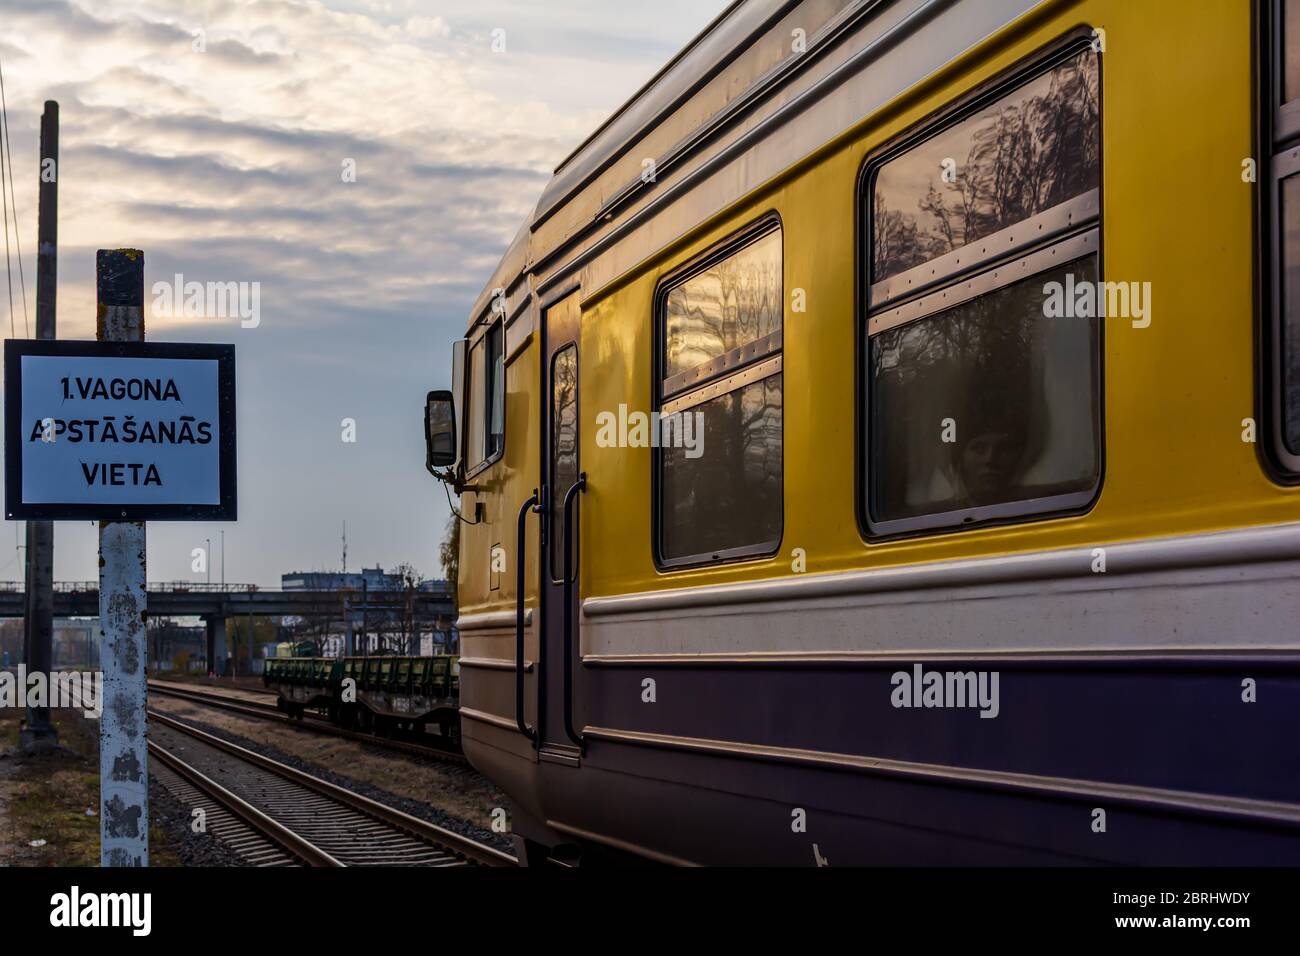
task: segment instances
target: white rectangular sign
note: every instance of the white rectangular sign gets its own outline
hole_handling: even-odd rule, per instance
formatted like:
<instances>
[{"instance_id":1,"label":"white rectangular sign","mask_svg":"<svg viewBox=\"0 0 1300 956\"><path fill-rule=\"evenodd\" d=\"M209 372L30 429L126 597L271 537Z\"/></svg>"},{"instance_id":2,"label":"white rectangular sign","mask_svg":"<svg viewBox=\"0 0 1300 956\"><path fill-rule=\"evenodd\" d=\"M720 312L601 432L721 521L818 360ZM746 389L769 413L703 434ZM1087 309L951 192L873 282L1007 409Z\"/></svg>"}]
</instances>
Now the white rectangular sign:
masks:
<instances>
[{"instance_id":1,"label":"white rectangular sign","mask_svg":"<svg viewBox=\"0 0 1300 956\"><path fill-rule=\"evenodd\" d=\"M10 518L102 518L234 520L234 347L161 343L46 342L7 340L6 344L6 516Z\"/></svg>"}]
</instances>

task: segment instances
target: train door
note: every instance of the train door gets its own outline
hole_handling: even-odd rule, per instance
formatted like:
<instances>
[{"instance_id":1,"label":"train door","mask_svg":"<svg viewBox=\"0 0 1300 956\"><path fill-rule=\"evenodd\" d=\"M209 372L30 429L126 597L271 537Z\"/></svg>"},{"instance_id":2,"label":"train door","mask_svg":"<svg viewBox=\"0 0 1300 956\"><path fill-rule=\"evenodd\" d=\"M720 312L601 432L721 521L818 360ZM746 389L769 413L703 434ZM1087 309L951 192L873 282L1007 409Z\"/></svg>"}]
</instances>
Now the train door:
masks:
<instances>
[{"instance_id":1,"label":"train door","mask_svg":"<svg viewBox=\"0 0 1300 956\"><path fill-rule=\"evenodd\" d=\"M578 663L578 567L579 541L578 522L585 479L580 469L579 337L580 323L579 293L575 290L550 306L544 311L542 343L542 498L543 512L540 572L542 626L539 681L541 685L539 748L543 760L576 765L580 754L574 716Z\"/></svg>"}]
</instances>

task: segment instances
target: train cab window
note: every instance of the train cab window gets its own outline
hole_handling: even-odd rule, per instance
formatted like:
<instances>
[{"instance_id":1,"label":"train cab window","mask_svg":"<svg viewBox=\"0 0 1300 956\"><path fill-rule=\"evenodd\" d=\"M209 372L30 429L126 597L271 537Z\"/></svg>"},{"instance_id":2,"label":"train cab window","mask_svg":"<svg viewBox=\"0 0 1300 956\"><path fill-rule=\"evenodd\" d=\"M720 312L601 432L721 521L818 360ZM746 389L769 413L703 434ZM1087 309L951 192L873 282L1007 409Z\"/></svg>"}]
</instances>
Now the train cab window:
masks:
<instances>
[{"instance_id":1,"label":"train cab window","mask_svg":"<svg viewBox=\"0 0 1300 956\"><path fill-rule=\"evenodd\" d=\"M660 333L658 448L656 454L657 506L657 559L662 567L676 567L772 553L781 538L783 509L782 234L778 220L770 217L691 265L661 288L656 300Z\"/></svg>"},{"instance_id":2,"label":"train cab window","mask_svg":"<svg viewBox=\"0 0 1300 956\"><path fill-rule=\"evenodd\" d=\"M481 337L470 346L468 364L468 381L467 386L469 398L466 428L466 445L467 465L471 470L481 464L485 458L484 432L482 425L485 394L486 368L486 337Z\"/></svg>"},{"instance_id":3,"label":"train cab window","mask_svg":"<svg viewBox=\"0 0 1300 956\"><path fill-rule=\"evenodd\" d=\"M498 322L490 328L471 345L469 355L468 384L469 406L466 427L466 452L468 469L473 470L493 461L500 455L504 447L504 362L503 345L504 335L502 324Z\"/></svg>"},{"instance_id":4,"label":"train cab window","mask_svg":"<svg viewBox=\"0 0 1300 956\"><path fill-rule=\"evenodd\" d=\"M1300 474L1300 0L1278 0L1273 5L1275 27L1272 46L1273 82L1271 138L1266 147L1271 153L1269 244L1271 248L1271 300L1273 304L1270 345L1271 408L1264 415L1271 420L1271 458L1291 475Z\"/></svg>"},{"instance_id":5,"label":"train cab window","mask_svg":"<svg viewBox=\"0 0 1300 956\"><path fill-rule=\"evenodd\" d=\"M505 396L504 337L503 323L498 323L488 332L486 363L488 375L488 385L485 396L486 408L484 419L486 427L485 445L487 459L495 459L504 449L504 400Z\"/></svg>"},{"instance_id":6,"label":"train cab window","mask_svg":"<svg viewBox=\"0 0 1300 956\"><path fill-rule=\"evenodd\" d=\"M868 168L861 202L869 236L865 365L864 514L871 534L886 535L1001 521L1084 508L1095 498L1101 474L1101 325L1107 292L1099 276L1100 212L1100 134L1098 61L1091 49L1074 49L962 112L894 149Z\"/></svg>"}]
</instances>

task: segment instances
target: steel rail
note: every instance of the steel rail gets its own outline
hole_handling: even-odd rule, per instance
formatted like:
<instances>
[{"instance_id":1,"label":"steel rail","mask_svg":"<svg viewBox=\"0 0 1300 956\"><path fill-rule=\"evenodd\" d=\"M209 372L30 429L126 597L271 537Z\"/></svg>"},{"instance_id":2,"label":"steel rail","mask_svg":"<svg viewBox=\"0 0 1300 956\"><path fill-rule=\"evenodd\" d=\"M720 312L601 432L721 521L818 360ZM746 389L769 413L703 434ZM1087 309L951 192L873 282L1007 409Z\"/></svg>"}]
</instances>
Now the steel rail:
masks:
<instances>
[{"instance_id":1,"label":"steel rail","mask_svg":"<svg viewBox=\"0 0 1300 956\"><path fill-rule=\"evenodd\" d=\"M193 738L207 745L360 812L420 840L446 850L469 861L489 866L515 866L519 864L513 856L442 827L436 825L227 741L154 710L148 712L149 719Z\"/></svg>"},{"instance_id":2,"label":"steel rail","mask_svg":"<svg viewBox=\"0 0 1300 956\"><path fill-rule=\"evenodd\" d=\"M263 720L272 720L317 733L374 745L382 748L413 755L427 757L462 766L470 766L466 757L461 753L439 747L392 739L339 727L322 719L314 717L304 720L295 720L282 712L272 704L240 700L222 695L208 694L188 689L164 686L156 681L149 681L148 691Z\"/></svg>"},{"instance_id":3,"label":"steel rail","mask_svg":"<svg viewBox=\"0 0 1300 956\"><path fill-rule=\"evenodd\" d=\"M344 867L343 863L291 830L158 744L148 740L148 750L151 755L258 832L308 865L315 867Z\"/></svg>"}]
</instances>

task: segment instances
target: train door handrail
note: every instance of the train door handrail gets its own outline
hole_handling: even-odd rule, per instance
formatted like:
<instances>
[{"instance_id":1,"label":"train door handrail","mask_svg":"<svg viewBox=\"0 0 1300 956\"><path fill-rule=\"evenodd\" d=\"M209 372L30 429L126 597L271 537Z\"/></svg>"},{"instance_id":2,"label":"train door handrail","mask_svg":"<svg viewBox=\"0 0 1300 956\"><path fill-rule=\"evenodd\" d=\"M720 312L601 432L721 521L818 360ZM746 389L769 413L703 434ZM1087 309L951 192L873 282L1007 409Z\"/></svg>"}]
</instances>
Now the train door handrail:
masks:
<instances>
[{"instance_id":1,"label":"train door handrail","mask_svg":"<svg viewBox=\"0 0 1300 956\"><path fill-rule=\"evenodd\" d=\"M524 714L525 635L524 630L525 612L526 558L526 527L528 512L536 510L539 504L538 490L534 489L532 496L524 502L519 511L517 522L516 579L516 634L515 701L516 721L519 731L537 747L538 734L527 724Z\"/></svg>"},{"instance_id":2,"label":"train door handrail","mask_svg":"<svg viewBox=\"0 0 1300 956\"><path fill-rule=\"evenodd\" d=\"M580 492L585 492L586 482L585 472L581 472L573 485L568 489L563 500L564 600L563 620L564 624L563 641L563 712L565 731L570 740L582 750L584 746L584 739L574 728L573 717L573 616L574 596L573 589L579 572L575 555L576 547L572 536L574 528L572 505Z\"/></svg>"}]
</instances>

